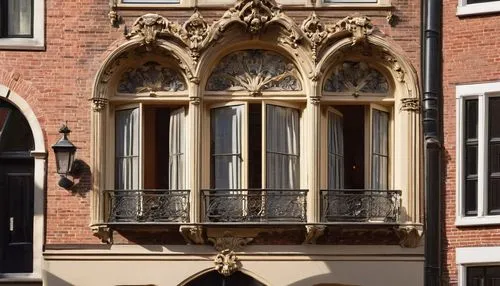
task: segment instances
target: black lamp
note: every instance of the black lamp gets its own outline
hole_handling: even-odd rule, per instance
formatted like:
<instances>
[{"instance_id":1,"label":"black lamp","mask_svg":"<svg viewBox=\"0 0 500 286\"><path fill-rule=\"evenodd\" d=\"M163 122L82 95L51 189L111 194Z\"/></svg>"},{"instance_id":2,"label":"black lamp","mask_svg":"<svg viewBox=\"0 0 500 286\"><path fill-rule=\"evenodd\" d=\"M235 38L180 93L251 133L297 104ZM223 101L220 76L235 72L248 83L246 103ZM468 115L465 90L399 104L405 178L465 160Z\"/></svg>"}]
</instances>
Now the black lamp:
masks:
<instances>
[{"instance_id":1,"label":"black lamp","mask_svg":"<svg viewBox=\"0 0 500 286\"><path fill-rule=\"evenodd\" d=\"M69 179L66 176L71 173L72 168L75 156L76 148L68 139L68 135L71 131L64 123L59 131L62 135L58 142L52 146L55 154L56 159L57 173L61 175L61 179L59 181L59 186L68 190L72 187L74 183Z\"/></svg>"}]
</instances>

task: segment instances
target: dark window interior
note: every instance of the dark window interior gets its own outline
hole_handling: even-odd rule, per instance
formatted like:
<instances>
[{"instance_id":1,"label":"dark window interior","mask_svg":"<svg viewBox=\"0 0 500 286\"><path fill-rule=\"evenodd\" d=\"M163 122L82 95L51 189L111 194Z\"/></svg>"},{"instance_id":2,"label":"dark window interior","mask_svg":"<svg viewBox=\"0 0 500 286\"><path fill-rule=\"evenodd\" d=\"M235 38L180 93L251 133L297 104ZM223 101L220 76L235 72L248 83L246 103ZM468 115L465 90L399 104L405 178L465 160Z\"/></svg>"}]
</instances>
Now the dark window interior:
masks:
<instances>
[{"instance_id":1,"label":"dark window interior","mask_svg":"<svg viewBox=\"0 0 500 286\"><path fill-rule=\"evenodd\" d=\"M344 130L344 168L345 172L344 185L345 189L365 189L365 184L364 173L365 151L364 147L365 141L365 129L364 125L365 113L365 106L359 105L357 106L336 106L334 107L343 114Z\"/></svg>"},{"instance_id":2,"label":"dark window interior","mask_svg":"<svg viewBox=\"0 0 500 286\"><path fill-rule=\"evenodd\" d=\"M213 286L265 286L265 285L256 280L249 276L241 272L237 272L229 276L225 276L215 271L211 271L187 283L186 286L204 286L208 285Z\"/></svg>"},{"instance_id":3,"label":"dark window interior","mask_svg":"<svg viewBox=\"0 0 500 286\"><path fill-rule=\"evenodd\" d=\"M248 186L249 188L253 188L260 189L262 185L262 104L249 104L249 112L248 145L249 151L248 149L249 160L248 162L249 170L248 179L249 177Z\"/></svg>"},{"instance_id":4,"label":"dark window interior","mask_svg":"<svg viewBox=\"0 0 500 286\"><path fill-rule=\"evenodd\" d=\"M488 133L488 173L489 174L488 181L488 213L494 215L500 214L500 123L500 97L489 97L489 116L488 120L489 124Z\"/></svg>"},{"instance_id":5,"label":"dark window interior","mask_svg":"<svg viewBox=\"0 0 500 286\"><path fill-rule=\"evenodd\" d=\"M498 0L467 0L467 4L473 4L482 3L493 2L500 1Z\"/></svg>"},{"instance_id":6,"label":"dark window interior","mask_svg":"<svg viewBox=\"0 0 500 286\"><path fill-rule=\"evenodd\" d=\"M465 100L464 136L465 136L464 140L465 144L464 148L465 154L465 167L464 171L465 189L465 216L472 216L477 215L477 198L478 176L478 99Z\"/></svg>"},{"instance_id":7,"label":"dark window interior","mask_svg":"<svg viewBox=\"0 0 500 286\"><path fill-rule=\"evenodd\" d=\"M466 286L500 286L500 266L479 266L475 267L467 267L467 281Z\"/></svg>"}]
</instances>

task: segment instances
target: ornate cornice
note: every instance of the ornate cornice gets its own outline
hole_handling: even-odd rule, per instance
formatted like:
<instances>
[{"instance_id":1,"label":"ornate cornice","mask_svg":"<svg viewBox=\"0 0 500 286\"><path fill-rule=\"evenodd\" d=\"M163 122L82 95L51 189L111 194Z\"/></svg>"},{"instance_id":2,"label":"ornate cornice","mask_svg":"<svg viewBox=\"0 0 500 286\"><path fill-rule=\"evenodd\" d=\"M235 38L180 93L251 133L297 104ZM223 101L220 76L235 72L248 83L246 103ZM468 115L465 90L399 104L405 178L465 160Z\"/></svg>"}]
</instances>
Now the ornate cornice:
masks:
<instances>
[{"instance_id":1,"label":"ornate cornice","mask_svg":"<svg viewBox=\"0 0 500 286\"><path fill-rule=\"evenodd\" d=\"M292 48L297 48L299 44L306 44L311 51L314 62L317 64L321 50L327 46L330 40L345 37L351 36L353 45L365 40L373 32L374 28L369 18L365 17L347 17L333 24L322 24L314 12L304 21L300 27L282 11L280 6L273 0L239 0L234 6L226 11L221 18L210 25L206 22L199 11L195 11L183 25L169 21L166 17L156 14L147 14L140 17L135 21L130 31L124 36L128 39L138 38L149 48L160 38L171 38L188 49L194 65L196 65L201 54L205 50L212 44L218 41L229 27L236 24L244 27L246 31L253 35L257 35L263 32L271 25L279 25L283 28L278 39L281 43L289 44ZM301 41L304 37L307 41Z\"/></svg>"}]
</instances>

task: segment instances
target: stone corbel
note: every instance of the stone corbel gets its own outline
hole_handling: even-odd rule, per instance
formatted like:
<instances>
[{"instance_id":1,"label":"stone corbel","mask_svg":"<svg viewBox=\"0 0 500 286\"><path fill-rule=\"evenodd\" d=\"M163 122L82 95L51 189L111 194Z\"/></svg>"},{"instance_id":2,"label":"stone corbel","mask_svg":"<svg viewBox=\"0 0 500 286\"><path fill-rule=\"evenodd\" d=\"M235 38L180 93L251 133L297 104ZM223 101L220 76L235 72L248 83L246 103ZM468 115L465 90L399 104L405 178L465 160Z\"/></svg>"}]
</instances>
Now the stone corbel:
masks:
<instances>
[{"instance_id":1,"label":"stone corbel","mask_svg":"<svg viewBox=\"0 0 500 286\"><path fill-rule=\"evenodd\" d=\"M92 106L93 111L98 112L103 110L106 106L108 102L109 101L105 98L91 98Z\"/></svg>"},{"instance_id":2,"label":"stone corbel","mask_svg":"<svg viewBox=\"0 0 500 286\"><path fill-rule=\"evenodd\" d=\"M231 232L227 231L221 236L208 237L208 241L212 243L214 247L217 251L229 250L234 251L239 251L254 239L253 237L238 237L234 236Z\"/></svg>"},{"instance_id":3,"label":"stone corbel","mask_svg":"<svg viewBox=\"0 0 500 286\"><path fill-rule=\"evenodd\" d=\"M112 229L107 226L101 225L95 225L90 227L92 231L94 236L98 237L104 243L108 244L112 244L113 242L112 236L113 232Z\"/></svg>"},{"instance_id":4,"label":"stone corbel","mask_svg":"<svg viewBox=\"0 0 500 286\"><path fill-rule=\"evenodd\" d=\"M184 225L180 226L179 231L183 237L185 239L186 243L191 245L194 244L201 245L205 243L203 236L203 227L201 226Z\"/></svg>"},{"instance_id":5,"label":"stone corbel","mask_svg":"<svg viewBox=\"0 0 500 286\"><path fill-rule=\"evenodd\" d=\"M415 248L419 246L422 238L423 236L423 231L421 227L415 226L400 226L394 229L399 239L399 243L401 247L408 248Z\"/></svg>"},{"instance_id":6,"label":"stone corbel","mask_svg":"<svg viewBox=\"0 0 500 286\"><path fill-rule=\"evenodd\" d=\"M229 276L231 275L240 269L241 269L241 264L234 252L228 249L225 249L220 252L214 259L215 269L217 272L225 276Z\"/></svg>"},{"instance_id":7,"label":"stone corbel","mask_svg":"<svg viewBox=\"0 0 500 286\"><path fill-rule=\"evenodd\" d=\"M306 234L305 239L303 244L316 244L317 239L323 235L326 228L326 225L306 225Z\"/></svg>"}]
</instances>

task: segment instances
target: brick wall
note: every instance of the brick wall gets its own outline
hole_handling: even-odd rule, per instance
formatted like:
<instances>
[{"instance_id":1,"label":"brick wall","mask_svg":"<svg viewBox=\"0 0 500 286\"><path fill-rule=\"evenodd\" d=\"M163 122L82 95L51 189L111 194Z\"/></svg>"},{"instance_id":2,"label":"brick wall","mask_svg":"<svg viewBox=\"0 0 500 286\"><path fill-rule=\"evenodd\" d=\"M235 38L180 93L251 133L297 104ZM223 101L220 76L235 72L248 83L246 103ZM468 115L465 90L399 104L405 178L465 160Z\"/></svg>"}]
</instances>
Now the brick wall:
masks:
<instances>
[{"instance_id":1,"label":"brick wall","mask_svg":"<svg viewBox=\"0 0 500 286\"><path fill-rule=\"evenodd\" d=\"M443 285L457 285L457 269L455 259L455 248L459 247L500 245L500 227L455 227L456 199L456 118L455 85L460 84L475 83L500 80L500 13L481 16L456 17L457 0L444 0L443 23L443 69L444 79L443 86L444 90L443 111L444 137L444 160L446 171L445 180L445 188L443 194L445 220L443 226L443 278L447 282Z\"/></svg>"},{"instance_id":2,"label":"brick wall","mask_svg":"<svg viewBox=\"0 0 500 286\"><path fill-rule=\"evenodd\" d=\"M61 189L56 185L59 178L55 171L54 155L50 147L59 137L58 130L61 124L66 121L72 130L70 138L78 148L77 158L90 165L90 122L91 108L88 100L92 95L93 80L104 58L119 44L125 41L123 36L124 24L117 28L110 27L108 16L108 1L94 0L68 0L62 1L46 0L46 51L0 51L0 84L7 86L26 99L35 112L41 124L49 151L46 194L46 244L53 244L97 244L101 241L94 237L89 229L91 188L90 180L82 182L74 193ZM392 42L400 47L403 52L412 62L415 68L419 70L420 0L393 0L393 13L400 19L394 29L388 25L386 19L389 9L373 9L361 11L337 10L322 10L317 13L325 21L333 21L354 14L367 15ZM169 11L118 11L124 18L126 25L130 27L136 17L149 12L156 12L170 19L183 22L193 13L193 9ZM296 22L300 24L310 12L295 9L286 13L296 18ZM220 17L224 11L210 10L200 11L210 23L210 18Z\"/></svg>"}]
</instances>

